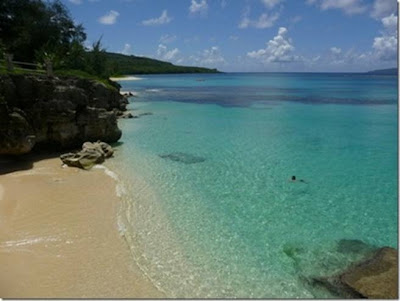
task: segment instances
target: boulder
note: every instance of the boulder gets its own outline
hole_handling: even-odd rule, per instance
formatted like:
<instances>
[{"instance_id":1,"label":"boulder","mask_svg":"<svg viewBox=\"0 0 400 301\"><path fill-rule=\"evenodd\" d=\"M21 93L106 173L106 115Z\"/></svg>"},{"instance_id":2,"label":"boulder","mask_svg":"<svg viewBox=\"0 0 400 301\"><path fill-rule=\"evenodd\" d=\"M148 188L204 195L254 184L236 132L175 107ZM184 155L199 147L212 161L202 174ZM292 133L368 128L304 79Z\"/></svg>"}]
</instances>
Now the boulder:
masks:
<instances>
[{"instance_id":1,"label":"boulder","mask_svg":"<svg viewBox=\"0 0 400 301\"><path fill-rule=\"evenodd\" d=\"M82 147L82 150L77 153L67 153L60 156L60 158L64 164L68 165L68 166L81 168L86 170L92 168L95 164L99 164L104 162L106 158L108 158L112 156L114 152L111 146L103 142L99 141L94 143L89 142L85 142Z\"/></svg>"},{"instance_id":2,"label":"boulder","mask_svg":"<svg viewBox=\"0 0 400 301\"><path fill-rule=\"evenodd\" d=\"M391 248L385 247L379 249L361 261L350 266L340 274L329 277L319 277L313 279L313 284L324 287L336 295L343 298L361 298L384 299L398 299L398 250Z\"/></svg>"},{"instance_id":3,"label":"boulder","mask_svg":"<svg viewBox=\"0 0 400 301\"><path fill-rule=\"evenodd\" d=\"M370 251L376 250L376 247L368 244L360 240L354 239L342 239L338 241L337 247L337 251L343 254L365 253L372 252Z\"/></svg>"},{"instance_id":4,"label":"boulder","mask_svg":"<svg viewBox=\"0 0 400 301\"><path fill-rule=\"evenodd\" d=\"M398 251L392 248L385 247L378 250L373 256L350 268L340 275L341 282L363 296L368 298L379 299L398 299Z\"/></svg>"},{"instance_id":5,"label":"boulder","mask_svg":"<svg viewBox=\"0 0 400 301\"><path fill-rule=\"evenodd\" d=\"M124 112L120 117L120 118L124 119L128 119L137 118L139 117L133 115L132 113L128 112Z\"/></svg>"}]
</instances>

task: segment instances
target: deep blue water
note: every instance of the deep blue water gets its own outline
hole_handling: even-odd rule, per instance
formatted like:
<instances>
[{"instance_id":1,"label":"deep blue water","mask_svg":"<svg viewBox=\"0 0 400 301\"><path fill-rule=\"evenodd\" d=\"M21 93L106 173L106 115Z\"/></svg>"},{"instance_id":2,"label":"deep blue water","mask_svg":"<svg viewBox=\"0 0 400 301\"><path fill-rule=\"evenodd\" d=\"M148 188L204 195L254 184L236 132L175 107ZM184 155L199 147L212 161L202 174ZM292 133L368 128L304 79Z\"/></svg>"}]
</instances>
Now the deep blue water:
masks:
<instances>
[{"instance_id":1,"label":"deep blue water","mask_svg":"<svg viewBox=\"0 0 400 301\"><path fill-rule=\"evenodd\" d=\"M113 165L120 173L127 190L126 203L124 210L126 235L136 241L132 246L133 257L154 282L171 297L290 298L334 297L328 291L308 285L306 279L333 274L349 263L362 257L362 253L344 251L339 247L342 240L360 240L371 246L397 246L397 77L348 74L272 74L218 74L141 76L142 80L121 82L124 91L136 91L139 96L130 98L132 113L150 112L154 114L131 120L121 120L120 125L124 134ZM307 183L288 181L293 174Z\"/></svg>"}]
</instances>

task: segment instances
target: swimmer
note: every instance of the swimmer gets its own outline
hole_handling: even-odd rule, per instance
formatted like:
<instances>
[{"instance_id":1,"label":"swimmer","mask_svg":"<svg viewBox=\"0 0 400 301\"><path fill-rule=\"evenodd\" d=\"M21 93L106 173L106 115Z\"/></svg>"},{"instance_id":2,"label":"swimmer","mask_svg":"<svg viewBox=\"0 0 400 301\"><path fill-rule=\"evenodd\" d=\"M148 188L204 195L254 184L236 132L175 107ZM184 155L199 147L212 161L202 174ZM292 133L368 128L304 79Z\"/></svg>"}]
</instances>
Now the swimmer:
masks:
<instances>
[{"instance_id":1,"label":"swimmer","mask_svg":"<svg viewBox=\"0 0 400 301\"><path fill-rule=\"evenodd\" d=\"M297 182L308 183L306 181L302 179L298 180L297 181L296 176L292 176L291 179L292 182Z\"/></svg>"}]
</instances>

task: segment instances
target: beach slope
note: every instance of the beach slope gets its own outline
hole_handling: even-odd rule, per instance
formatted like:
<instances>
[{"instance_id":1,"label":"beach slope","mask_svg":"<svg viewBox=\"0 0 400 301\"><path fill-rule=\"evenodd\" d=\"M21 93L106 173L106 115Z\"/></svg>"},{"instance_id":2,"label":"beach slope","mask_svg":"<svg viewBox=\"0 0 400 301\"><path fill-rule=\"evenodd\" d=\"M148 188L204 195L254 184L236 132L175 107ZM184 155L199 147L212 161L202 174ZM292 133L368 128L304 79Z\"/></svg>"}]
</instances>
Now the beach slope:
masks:
<instances>
[{"instance_id":1,"label":"beach slope","mask_svg":"<svg viewBox=\"0 0 400 301\"><path fill-rule=\"evenodd\" d=\"M8 298L155 298L163 296L142 273L131 257L128 246L119 234L117 216L120 201L115 192L116 183L99 168L88 171L71 168L62 168L59 158L39 160L33 164L33 168L9 173L0 170L0 258L0 297Z\"/></svg>"}]
</instances>

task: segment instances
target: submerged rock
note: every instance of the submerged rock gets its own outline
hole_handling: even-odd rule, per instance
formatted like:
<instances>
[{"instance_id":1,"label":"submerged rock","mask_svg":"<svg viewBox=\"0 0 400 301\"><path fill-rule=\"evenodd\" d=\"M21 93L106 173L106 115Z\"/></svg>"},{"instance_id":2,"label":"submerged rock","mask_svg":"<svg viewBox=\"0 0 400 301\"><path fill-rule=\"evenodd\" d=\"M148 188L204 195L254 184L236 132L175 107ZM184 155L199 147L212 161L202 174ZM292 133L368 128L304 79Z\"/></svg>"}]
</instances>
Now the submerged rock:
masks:
<instances>
[{"instance_id":1,"label":"submerged rock","mask_svg":"<svg viewBox=\"0 0 400 301\"><path fill-rule=\"evenodd\" d=\"M340 276L341 282L345 284L363 296L368 298L381 299L383 298L398 299L398 251L392 248L385 247L378 250L372 257L367 259L356 265L351 267Z\"/></svg>"},{"instance_id":2,"label":"submerged rock","mask_svg":"<svg viewBox=\"0 0 400 301\"><path fill-rule=\"evenodd\" d=\"M357 253L367 253L372 251L376 248L360 240L347 239L343 239L338 242L337 249L337 251L344 254Z\"/></svg>"},{"instance_id":3,"label":"submerged rock","mask_svg":"<svg viewBox=\"0 0 400 301\"><path fill-rule=\"evenodd\" d=\"M338 296L345 298L361 298L384 299L398 299L398 251L389 247L385 247L380 249L360 262L352 265L340 274L329 277L319 277L313 279L313 284L322 286Z\"/></svg>"},{"instance_id":4,"label":"submerged rock","mask_svg":"<svg viewBox=\"0 0 400 301\"><path fill-rule=\"evenodd\" d=\"M179 152L172 152L174 153L159 155L159 156L164 159L168 159L173 161L180 162L186 164L192 164L204 162L206 159L203 157L193 155L185 153Z\"/></svg>"},{"instance_id":5,"label":"submerged rock","mask_svg":"<svg viewBox=\"0 0 400 301\"><path fill-rule=\"evenodd\" d=\"M93 143L89 142L85 142L82 147L82 150L77 153L69 153L61 155L60 158L64 164L68 165L68 166L81 168L86 170L92 168L95 164L99 164L104 162L106 158L108 158L112 156L114 152L111 146L106 143L98 141L99 142Z\"/></svg>"}]
</instances>

